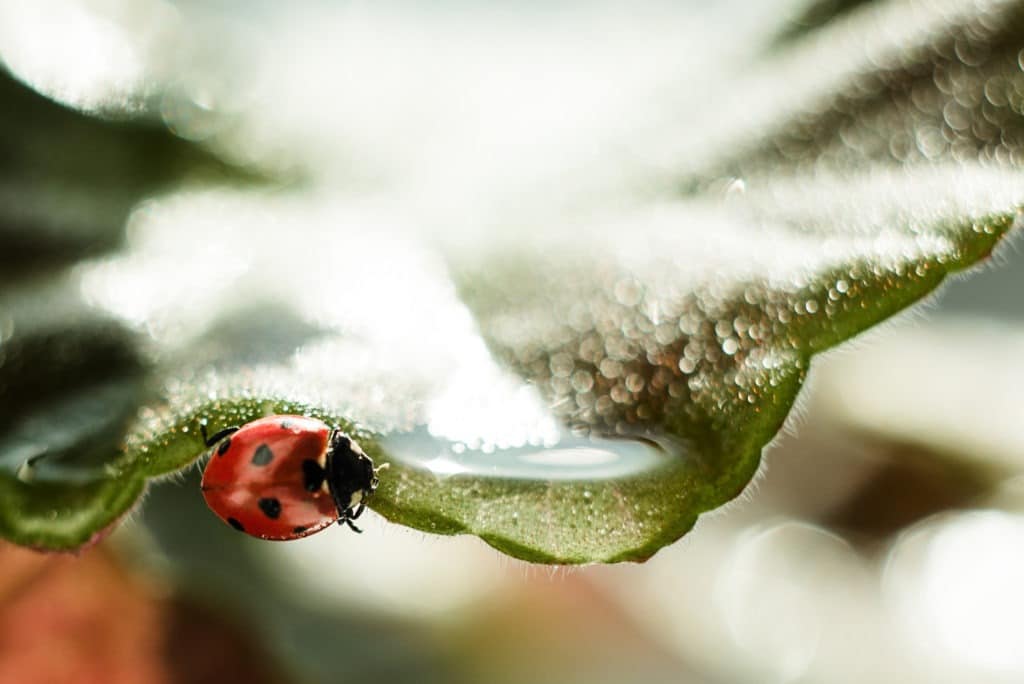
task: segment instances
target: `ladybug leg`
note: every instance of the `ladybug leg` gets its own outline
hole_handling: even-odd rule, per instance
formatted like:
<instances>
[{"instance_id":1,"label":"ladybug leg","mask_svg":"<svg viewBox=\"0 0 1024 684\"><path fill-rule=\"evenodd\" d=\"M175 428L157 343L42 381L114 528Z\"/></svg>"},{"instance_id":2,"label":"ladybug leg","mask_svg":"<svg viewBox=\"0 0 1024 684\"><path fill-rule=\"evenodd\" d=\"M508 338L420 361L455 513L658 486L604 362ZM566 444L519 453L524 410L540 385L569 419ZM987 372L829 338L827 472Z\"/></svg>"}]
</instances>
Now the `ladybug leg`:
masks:
<instances>
[{"instance_id":1,"label":"ladybug leg","mask_svg":"<svg viewBox=\"0 0 1024 684\"><path fill-rule=\"evenodd\" d=\"M360 504L355 508L350 508L344 511L343 515L338 520L338 524L345 524L354 531L361 534L362 530L353 523L353 520L359 517L365 509L365 504Z\"/></svg>"},{"instance_id":2,"label":"ladybug leg","mask_svg":"<svg viewBox=\"0 0 1024 684\"><path fill-rule=\"evenodd\" d=\"M201 424L200 427L201 436L203 437L206 447L212 447L224 438L239 430L238 426L223 429L211 436L208 436L205 424Z\"/></svg>"}]
</instances>

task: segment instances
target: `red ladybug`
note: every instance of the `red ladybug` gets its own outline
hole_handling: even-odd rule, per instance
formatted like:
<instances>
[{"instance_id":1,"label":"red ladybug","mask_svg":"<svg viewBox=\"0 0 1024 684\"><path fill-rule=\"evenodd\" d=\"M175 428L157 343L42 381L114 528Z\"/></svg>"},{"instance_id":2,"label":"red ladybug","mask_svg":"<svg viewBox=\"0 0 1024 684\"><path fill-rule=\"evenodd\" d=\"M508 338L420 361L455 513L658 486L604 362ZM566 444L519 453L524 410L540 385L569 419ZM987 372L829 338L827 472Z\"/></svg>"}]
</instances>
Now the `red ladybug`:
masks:
<instances>
[{"instance_id":1,"label":"red ladybug","mask_svg":"<svg viewBox=\"0 0 1024 684\"><path fill-rule=\"evenodd\" d=\"M300 416L267 416L242 426L225 429L207 438L205 425L200 428L207 447L216 446L205 469L201 487L208 506L222 519L237 530L268 540L287 540L303 537L323 529L335 521L361 533L353 522L365 510L365 502L378 487L378 471L373 462L350 437L316 419Z\"/></svg>"}]
</instances>

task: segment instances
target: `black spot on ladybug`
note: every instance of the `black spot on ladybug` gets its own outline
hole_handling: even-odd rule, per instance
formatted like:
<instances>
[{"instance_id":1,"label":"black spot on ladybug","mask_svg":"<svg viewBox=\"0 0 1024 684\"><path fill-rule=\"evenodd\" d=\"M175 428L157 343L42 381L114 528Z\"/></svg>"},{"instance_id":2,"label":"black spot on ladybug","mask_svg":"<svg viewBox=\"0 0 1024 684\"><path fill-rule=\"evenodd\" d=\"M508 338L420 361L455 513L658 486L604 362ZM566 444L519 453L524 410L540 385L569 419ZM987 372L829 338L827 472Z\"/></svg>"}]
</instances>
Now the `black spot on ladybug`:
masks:
<instances>
[{"instance_id":1,"label":"black spot on ladybug","mask_svg":"<svg viewBox=\"0 0 1024 684\"><path fill-rule=\"evenodd\" d=\"M273 459L273 453L269 447L265 444L261 444L255 451L251 461L252 464L258 466L267 466Z\"/></svg>"},{"instance_id":2,"label":"black spot on ladybug","mask_svg":"<svg viewBox=\"0 0 1024 684\"><path fill-rule=\"evenodd\" d=\"M274 498L261 498L258 503L258 505L262 512L268 517L272 519L277 519L281 512L281 505L278 499Z\"/></svg>"},{"instance_id":3,"label":"black spot on ladybug","mask_svg":"<svg viewBox=\"0 0 1024 684\"><path fill-rule=\"evenodd\" d=\"M293 424L291 421L287 420L283 420L280 424L280 428L284 430L290 430Z\"/></svg>"},{"instance_id":4,"label":"black spot on ladybug","mask_svg":"<svg viewBox=\"0 0 1024 684\"><path fill-rule=\"evenodd\" d=\"M218 456L222 456L229 450L231 443L231 438L227 437L222 441L217 450Z\"/></svg>"},{"instance_id":5,"label":"black spot on ladybug","mask_svg":"<svg viewBox=\"0 0 1024 684\"><path fill-rule=\"evenodd\" d=\"M226 520L234 529L244 532L245 531L243 525L236 519L231 517Z\"/></svg>"},{"instance_id":6,"label":"black spot on ladybug","mask_svg":"<svg viewBox=\"0 0 1024 684\"><path fill-rule=\"evenodd\" d=\"M308 528L305 526L297 526L293 528L293 533L298 534L304 533Z\"/></svg>"},{"instance_id":7,"label":"black spot on ladybug","mask_svg":"<svg viewBox=\"0 0 1024 684\"><path fill-rule=\"evenodd\" d=\"M326 475L324 469L315 461L311 459L307 459L302 462L302 467L304 479L304 486L307 491L311 492L315 492L321 487Z\"/></svg>"}]
</instances>

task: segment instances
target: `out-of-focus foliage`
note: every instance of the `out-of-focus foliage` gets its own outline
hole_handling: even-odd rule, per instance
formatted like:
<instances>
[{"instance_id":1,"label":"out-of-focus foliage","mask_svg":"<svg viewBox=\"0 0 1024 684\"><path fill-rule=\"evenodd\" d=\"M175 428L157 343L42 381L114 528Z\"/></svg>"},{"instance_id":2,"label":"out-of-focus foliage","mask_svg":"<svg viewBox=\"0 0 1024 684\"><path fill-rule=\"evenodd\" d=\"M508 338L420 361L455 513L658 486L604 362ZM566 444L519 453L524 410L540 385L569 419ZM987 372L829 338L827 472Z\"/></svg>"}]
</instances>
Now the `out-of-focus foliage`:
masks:
<instances>
[{"instance_id":1,"label":"out-of-focus foliage","mask_svg":"<svg viewBox=\"0 0 1024 684\"><path fill-rule=\"evenodd\" d=\"M53 102L0 70L0 216L0 284L10 284L16 275L66 264L122 245L127 217L139 200L188 180L201 181L228 177L230 169L214 156L171 135L161 123L93 118Z\"/></svg>"},{"instance_id":2,"label":"out-of-focus foliage","mask_svg":"<svg viewBox=\"0 0 1024 684\"><path fill-rule=\"evenodd\" d=\"M1024 341L1019 325L995 324L976 317L959 317L928 325L879 342L849 359L837 359L820 377L824 403L833 420L851 430L884 441L909 445L955 462L963 462L977 472L988 472L995 482L1019 473L1024 462L1024 435L1017 426L1021 410L1018 394L1024 371L1019 352ZM962 420L948 421L950 415L962 416Z\"/></svg>"},{"instance_id":3,"label":"out-of-focus foliage","mask_svg":"<svg viewBox=\"0 0 1024 684\"><path fill-rule=\"evenodd\" d=\"M0 326L6 356L0 366L0 387L32 386L38 366L68 367L67 395L40 383L40 406L19 405L4 438L3 535L19 543L52 548L77 548L132 506L149 478L176 472L199 457L201 423L213 430L272 412L315 414L352 432L369 454L391 465L371 506L392 521L434 533L471 533L518 558L547 563L642 560L689 531L699 515L737 497L757 470L762 448L782 426L816 353L829 349L928 295L948 276L986 258L1019 218L1021 176L1009 166L1019 156L1017 87L1024 84L1017 53L1017 2L943 8L933 4L888 7L825 25L775 52L744 77L721 76L722 95L679 126L667 171L655 186L675 189L653 200L647 195L566 220L561 216L507 229L390 225L368 232L365 222L375 209L337 199L331 183L274 194L207 189L149 201L135 210L126 247L77 267L72 280L96 314L49 316L50 306L16 305ZM157 158L134 128L69 114L82 126L108 126L118 149L92 198L136 189L100 223L118 235L129 206L156 187L133 169L137 159ZM55 163L68 178L88 177L75 163ZM184 159L205 157L183 142L170 141ZM158 165L169 179L190 163ZM89 417L109 401L103 424ZM145 353L132 334L147 333Z\"/></svg>"},{"instance_id":4,"label":"out-of-focus foliage","mask_svg":"<svg viewBox=\"0 0 1024 684\"><path fill-rule=\"evenodd\" d=\"M784 44L799 38L805 34L820 28L833 21L841 18L864 5L869 4L871 0L810 0L797 10L793 18L788 21L783 29L776 38L777 43Z\"/></svg>"},{"instance_id":5,"label":"out-of-focus foliage","mask_svg":"<svg viewBox=\"0 0 1024 684\"><path fill-rule=\"evenodd\" d=\"M186 596L169 596L161 583L144 580L109 551L93 553L81 560L67 556L42 556L8 545L1 546L0 596L4 607L0 617L0 680L43 682L73 681L136 682L248 681L256 684L288 681L258 648L251 636L223 617L211 614Z\"/></svg>"},{"instance_id":6,"label":"out-of-focus foliage","mask_svg":"<svg viewBox=\"0 0 1024 684\"><path fill-rule=\"evenodd\" d=\"M0 284L0 409L0 535L37 548L76 548L87 542L128 510L145 488L144 474L123 468L122 436L142 405L153 396L146 390L151 364L142 335L114 317L85 303L74 279L60 270L83 258L107 252L123 244L127 216L138 202L156 192L185 182L243 177L209 153L172 135L159 123L96 119L54 103L0 71Z\"/></svg>"},{"instance_id":7,"label":"out-of-focus foliage","mask_svg":"<svg viewBox=\"0 0 1024 684\"><path fill-rule=\"evenodd\" d=\"M1012 0L969 3L946 1L933 2L897 2L882 6L808 35L774 58L771 69L759 69L726 105L728 125L721 128L728 135L707 140L687 168L686 186L697 186L724 175L738 175L751 183L764 176L773 177L784 171L854 171L858 169L943 163L959 164L981 162L1016 168L1024 161L1024 75L1021 64L1021 31L1024 26L1024 7ZM741 101L749 101L752 90L761 106L735 107Z\"/></svg>"}]
</instances>

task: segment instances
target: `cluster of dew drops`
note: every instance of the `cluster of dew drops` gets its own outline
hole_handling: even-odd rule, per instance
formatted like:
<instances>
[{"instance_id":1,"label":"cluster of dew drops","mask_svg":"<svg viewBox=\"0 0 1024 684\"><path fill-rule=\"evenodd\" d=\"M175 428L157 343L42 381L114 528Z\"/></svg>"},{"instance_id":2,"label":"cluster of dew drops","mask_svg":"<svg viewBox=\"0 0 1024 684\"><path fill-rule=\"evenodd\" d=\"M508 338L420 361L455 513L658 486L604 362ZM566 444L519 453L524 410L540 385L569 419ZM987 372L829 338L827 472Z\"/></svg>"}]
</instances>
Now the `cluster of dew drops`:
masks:
<instances>
[{"instance_id":1,"label":"cluster of dew drops","mask_svg":"<svg viewBox=\"0 0 1024 684\"><path fill-rule=\"evenodd\" d=\"M726 167L742 166L745 174L777 171L780 165L806 169L849 169L877 163L904 164L977 161L1016 166L1024 165L1024 8L1018 3L989 3L973 13L970 20L952 31L939 31L916 49L896 48L889 54L869 54L864 71L853 75L835 94L816 100L790 120L784 129L768 137L759 149L741 159L724 163Z\"/></svg>"},{"instance_id":2,"label":"cluster of dew drops","mask_svg":"<svg viewBox=\"0 0 1024 684\"><path fill-rule=\"evenodd\" d=\"M839 312L871 306L872 298L862 296L867 288L889 287L896 274L867 267L855 267L833 277L825 276L796 288L773 288L764 283L746 283L725 291L709 286L686 292L649 285L630 273L605 283L591 273L564 273L553 267L541 278L551 278L549 294L528 313L534 323L526 333L508 327L491 335L507 362L541 388L556 412L572 426L628 435L662 423L668 411L681 410L694 420L725 410L758 410L790 372L800 372L799 363L816 328L826 328ZM558 288L559 283L586 281L589 276L589 296L581 296L571 288Z\"/></svg>"}]
</instances>

